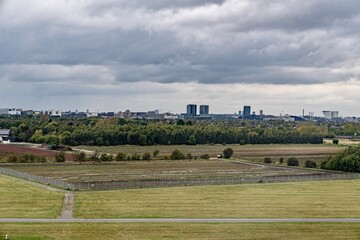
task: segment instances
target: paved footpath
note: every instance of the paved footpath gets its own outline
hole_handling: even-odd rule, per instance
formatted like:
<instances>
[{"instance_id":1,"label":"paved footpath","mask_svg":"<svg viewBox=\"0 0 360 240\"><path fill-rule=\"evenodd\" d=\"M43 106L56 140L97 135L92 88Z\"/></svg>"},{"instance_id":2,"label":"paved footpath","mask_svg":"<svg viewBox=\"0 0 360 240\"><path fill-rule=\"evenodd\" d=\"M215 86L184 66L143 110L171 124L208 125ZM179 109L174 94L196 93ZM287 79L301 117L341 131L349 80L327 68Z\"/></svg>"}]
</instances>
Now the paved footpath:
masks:
<instances>
[{"instance_id":1,"label":"paved footpath","mask_svg":"<svg viewBox=\"0 0 360 240\"><path fill-rule=\"evenodd\" d=\"M0 223L360 223L360 218L261 218L257 219L241 218L192 218L144 218L122 219L77 219L73 218L69 219L33 219L11 218L0 218Z\"/></svg>"}]
</instances>

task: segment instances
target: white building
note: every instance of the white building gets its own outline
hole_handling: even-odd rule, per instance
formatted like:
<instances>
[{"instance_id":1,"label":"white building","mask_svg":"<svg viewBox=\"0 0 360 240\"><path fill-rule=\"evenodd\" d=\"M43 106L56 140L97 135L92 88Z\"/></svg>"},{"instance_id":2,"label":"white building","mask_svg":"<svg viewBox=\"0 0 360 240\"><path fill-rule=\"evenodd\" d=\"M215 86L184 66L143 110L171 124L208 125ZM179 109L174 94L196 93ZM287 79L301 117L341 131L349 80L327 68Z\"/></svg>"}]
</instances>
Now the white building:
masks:
<instances>
[{"instance_id":1,"label":"white building","mask_svg":"<svg viewBox=\"0 0 360 240\"><path fill-rule=\"evenodd\" d=\"M287 114L283 116L282 115L282 120L286 122L294 122L295 120L295 118Z\"/></svg>"},{"instance_id":2,"label":"white building","mask_svg":"<svg viewBox=\"0 0 360 240\"><path fill-rule=\"evenodd\" d=\"M62 114L61 110L60 110L51 109L47 111L48 115L48 116L53 117L61 117L62 115Z\"/></svg>"},{"instance_id":3,"label":"white building","mask_svg":"<svg viewBox=\"0 0 360 240\"><path fill-rule=\"evenodd\" d=\"M338 118L338 111L323 111L324 117L328 119Z\"/></svg>"},{"instance_id":4,"label":"white building","mask_svg":"<svg viewBox=\"0 0 360 240\"><path fill-rule=\"evenodd\" d=\"M88 118L93 117L98 117L98 113L96 112L86 112L86 115Z\"/></svg>"},{"instance_id":5,"label":"white building","mask_svg":"<svg viewBox=\"0 0 360 240\"><path fill-rule=\"evenodd\" d=\"M9 109L9 115L16 116L20 116L22 111L22 109L21 109L11 108L13 109Z\"/></svg>"},{"instance_id":6,"label":"white building","mask_svg":"<svg viewBox=\"0 0 360 240\"><path fill-rule=\"evenodd\" d=\"M6 143L10 143L10 137L9 139L10 131L9 129L0 129L0 144Z\"/></svg>"}]
</instances>

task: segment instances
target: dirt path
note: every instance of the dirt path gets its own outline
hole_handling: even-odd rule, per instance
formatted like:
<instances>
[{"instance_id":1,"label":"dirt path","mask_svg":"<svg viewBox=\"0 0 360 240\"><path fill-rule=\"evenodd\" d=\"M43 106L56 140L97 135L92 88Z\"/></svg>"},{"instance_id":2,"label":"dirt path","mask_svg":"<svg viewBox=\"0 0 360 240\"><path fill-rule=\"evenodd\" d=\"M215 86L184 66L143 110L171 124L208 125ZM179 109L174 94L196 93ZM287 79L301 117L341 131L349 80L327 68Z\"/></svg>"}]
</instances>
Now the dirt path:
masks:
<instances>
[{"instance_id":1,"label":"dirt path","mask_svg":"<svg viewBox=\"0 0 360 240\"><path fill-rule=\"evenodd\" d=\"M73 212L75 205L75 193L73 192L65 192L64 194L63 205L61 213L61 217L60 215L59 219L73 219Z\"/></svg>"}]
</instances>

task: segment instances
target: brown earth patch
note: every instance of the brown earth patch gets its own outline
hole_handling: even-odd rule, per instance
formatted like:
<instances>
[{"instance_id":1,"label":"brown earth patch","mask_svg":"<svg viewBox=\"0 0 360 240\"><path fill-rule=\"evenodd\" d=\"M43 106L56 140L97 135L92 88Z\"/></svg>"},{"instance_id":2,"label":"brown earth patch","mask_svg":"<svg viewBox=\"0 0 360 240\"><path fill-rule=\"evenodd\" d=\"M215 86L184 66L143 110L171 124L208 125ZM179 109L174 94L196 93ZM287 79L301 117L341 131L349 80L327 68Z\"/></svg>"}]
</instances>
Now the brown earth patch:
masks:
<instances>
[{"instance_id":1,"label":"brown earth patch","mask_svg":"<svg viewBox=\"0 0 360 240\"><path fill-rule=\"evenodd\" d=\"M54 160L56 155L57 151L53 151L40 148L28 147L23 146L19 146L4 144L0 144L0 148L1 156L7 155L10 154L20 155L27 154L32 154L38 156L44 156L51 160ZM73 161L73 154L71 153L66 153L65 157L67 161Z\"/></svg>"}]
</instances>

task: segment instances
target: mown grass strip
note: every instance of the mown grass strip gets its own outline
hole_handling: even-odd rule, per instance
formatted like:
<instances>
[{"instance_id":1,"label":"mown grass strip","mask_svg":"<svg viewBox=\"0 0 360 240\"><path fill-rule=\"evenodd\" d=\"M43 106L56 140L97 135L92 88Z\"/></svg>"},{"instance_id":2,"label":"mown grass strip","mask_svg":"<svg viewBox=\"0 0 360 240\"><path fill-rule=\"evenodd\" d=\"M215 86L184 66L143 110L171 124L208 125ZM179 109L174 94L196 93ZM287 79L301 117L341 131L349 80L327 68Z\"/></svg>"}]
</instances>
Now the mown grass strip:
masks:
<instances>
[{"instance_id":1,"label":"mown grass strip","mask_svg":"<svg viewBox=\"0 0 360 240\"><path fill-rule=\"evenodd\" d=\"M112 224L106 223L96 224L92 223L62 224L52 224L0 224L0 235L9 234L10 240L70 240L74 239L78 240L99 239L113 240L124 239L208 239L267 240L271 239L284 240L311 240L315 239L320 240L337 239L356 240L360 238L360 224L348 223L265 223L257 224L251 223L219 223L215 224L191 223L130 223Z\"/></svg>"},{"instance_id":2,"label":"mown grass strip","mask_svg":"<svg viewBox=\"0 0 360 240\"><path fill-rule=\"evenodd\" d=\"M59 192L53 192L23 181L17 180L14 178L0 175L0 218L55 218L59 216L62 205L63 193Z\"/></svg>"},{"instance_id":3,"label":"mown grass strip","mask_svg":"<svg viewBox=\"0 0 360 240\"><path fill-rule=\"evenodd\" d=\"M211 186L129 190L94 192L77 192L75 216L81 218L229 218L319 218L360 218L360 194L359 179L349 181L334 181L266 184L250 184L226 186Z\"/></svg>"}]
</instances>

